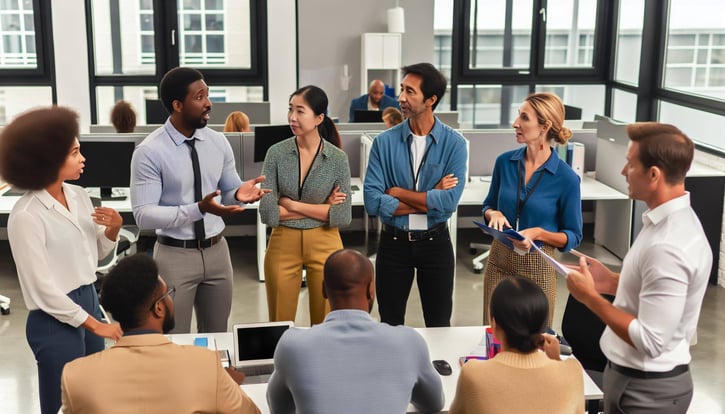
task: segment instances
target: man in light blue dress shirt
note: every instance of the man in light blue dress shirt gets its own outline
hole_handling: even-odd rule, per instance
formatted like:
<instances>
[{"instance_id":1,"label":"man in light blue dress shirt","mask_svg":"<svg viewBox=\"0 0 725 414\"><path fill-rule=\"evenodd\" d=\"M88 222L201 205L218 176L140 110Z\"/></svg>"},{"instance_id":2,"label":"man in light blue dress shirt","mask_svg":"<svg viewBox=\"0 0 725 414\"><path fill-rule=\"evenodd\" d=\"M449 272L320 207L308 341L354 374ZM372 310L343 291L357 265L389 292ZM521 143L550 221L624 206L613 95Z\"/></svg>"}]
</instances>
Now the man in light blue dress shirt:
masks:
<instances>
[{"instance_id":1,"label":"man in light blue dress shirt","mask_svg":"<svg viewBox=\"0 0 725 414\"><path fill-rule=\"evenodd\" d=\"M440 377L432 365L425 340L411 327L393 326L375 321L369 314L375 298L372 263L364 256L355 250L339 250L328 257L324 267L323 293L329 300L332 311L327 316L324 322L309 329L292 328L285 332L277 345L274 356L275 370L270 379L267 389L267 400L272 414L297 413L405 413L410 402L421 412L438 412L444 406L444 396Z\"/></svg>"},{"instance_id":2,"label":"man in light blue dress shirt","mask_svg":"<svg viewBox=\"0 0 725 414\"><path fill-rule=\"evenodd\" d=\"M168 72L161 81L159 91L161 99L170 116L164 125L150 134L135 150L131 166L131 198L134 217L140 229L156 229L157 241L154 247L154 257L165 280L176 289L176 327L171 333L190 333L192 308L196 310L197 332L223 332L227 330L227 323L231 308L232 290L232 266L226 241L221 235L225 225L221 216L244 211L243 204L258 201L265 192L256 186L264 177L242 182L236 170L231 146L223 135L206 127L211 109L207 86L200 71L190 68L175 68ZM194 166L194 152L199 166Z\"/></svg>"}]
</instances>

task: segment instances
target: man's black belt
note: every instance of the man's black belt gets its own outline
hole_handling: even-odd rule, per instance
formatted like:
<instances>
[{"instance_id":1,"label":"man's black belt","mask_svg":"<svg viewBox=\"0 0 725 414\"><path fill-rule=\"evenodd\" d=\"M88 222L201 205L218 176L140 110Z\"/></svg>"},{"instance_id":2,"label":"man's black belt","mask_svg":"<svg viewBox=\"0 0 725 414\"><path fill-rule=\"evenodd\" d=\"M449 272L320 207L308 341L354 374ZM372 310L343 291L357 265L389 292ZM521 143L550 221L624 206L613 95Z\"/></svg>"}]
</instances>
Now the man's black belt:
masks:
<instances>
[{"instance_id":1,"label":"man's black belt","mask_svg":"<svg viewBox=\"0 0 725 414\"><path fill-rule=\"evenodd\" d=\"M657 379L674 377L683 374L689 370L689 365L679 365L668 371L660 372L653 372L643 371L627 367L621 366L610 361L609 360L608 365L611 369L631 378L642 379Z\"/></svg>"},{"instance_id":2,"label":"man's black belt","mask_svg":"<svg viewBox=\"0 0 725 414\"><path fill-rule=\"evenodd\" d=\"M216 244L221 240L222 236L218 235L202 240L182 240L162 235L158 235L157 238L158 243L172 247L189 248L201 249L210 247Z\"/></svg>"},{"instance_id":3,"label":"man's black belt","mask_svg":"<svg viewBox=\"0 0 725 414\"><path fill-rule=\"evenodd\" d=\"M387 233L396 238L399 238L413 242L413 241L417 241L433 239L441 235L446 234L447 230L447 222L443 222L428 230L410 231L404 231L383 223L383 232Z\"/></svg>"}]
</instances>

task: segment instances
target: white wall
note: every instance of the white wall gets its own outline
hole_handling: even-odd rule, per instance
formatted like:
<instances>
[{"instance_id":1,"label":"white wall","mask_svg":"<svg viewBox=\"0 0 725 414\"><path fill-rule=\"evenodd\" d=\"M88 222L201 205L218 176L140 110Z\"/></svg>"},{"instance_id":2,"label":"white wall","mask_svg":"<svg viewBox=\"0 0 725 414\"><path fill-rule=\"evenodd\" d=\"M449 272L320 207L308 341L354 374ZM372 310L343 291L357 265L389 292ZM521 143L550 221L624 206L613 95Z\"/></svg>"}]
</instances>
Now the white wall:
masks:
<instances>
[{"instance_id":1,"label":"white wall","mask_svg":"<svg viewBox=\"0 0 725 414\"><path fill-rule=\"evenodd\" d=\"M299 35L299 85L313 84L322 88L329 95L329 115L337 116L343 121L347 120L350 101L360 95L361 34L368 32L387 32L387 9L395 7L395 0L339 0L335 1L323 0L301 0L298 13ZM434 1L400 0L400 5L405 11L405 32L402 37L402 65L422 62L431 62L433 58L433 44L434 38L433 23ZM348 91L342 91L340 79L344 64L348 65L351 78ZM393 85L397 90L400 85Z\"/></svg>"}]
</instances>

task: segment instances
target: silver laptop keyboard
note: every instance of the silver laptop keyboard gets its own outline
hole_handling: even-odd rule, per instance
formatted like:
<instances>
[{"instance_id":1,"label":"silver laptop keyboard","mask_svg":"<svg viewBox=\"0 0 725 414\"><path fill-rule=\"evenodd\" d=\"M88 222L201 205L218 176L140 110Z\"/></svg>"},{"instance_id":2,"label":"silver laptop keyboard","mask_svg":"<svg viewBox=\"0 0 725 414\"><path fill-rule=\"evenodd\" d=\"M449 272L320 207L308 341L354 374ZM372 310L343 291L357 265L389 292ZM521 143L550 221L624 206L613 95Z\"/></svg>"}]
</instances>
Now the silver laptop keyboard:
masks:
<instances>
[{"instance_id":1,"label":"silver laptop keyboard","mask_svg":"<svg viewBox=\"0 0 725 414\"><path fill-rule=\"evenodd\" d=\"M237 368L237 371L244 373L246 377L249 377L271 375L274 369L274 364L267 364L269 365L246 366Z\"/></svg>"}]
</instances>

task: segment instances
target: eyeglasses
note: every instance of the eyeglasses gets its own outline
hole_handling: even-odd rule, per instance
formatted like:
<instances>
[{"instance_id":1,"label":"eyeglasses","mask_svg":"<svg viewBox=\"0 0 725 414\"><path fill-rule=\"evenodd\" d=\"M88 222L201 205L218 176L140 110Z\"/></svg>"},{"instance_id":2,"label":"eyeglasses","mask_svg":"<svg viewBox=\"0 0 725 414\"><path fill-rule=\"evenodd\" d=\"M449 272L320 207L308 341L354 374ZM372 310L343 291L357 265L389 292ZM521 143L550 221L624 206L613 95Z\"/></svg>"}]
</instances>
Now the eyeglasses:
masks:
<instances>
[{"instance_id":1,"label":"eyeglasses","mask_svg":"<svg viewBox=\"0 0 725 414\"><path fill-rule=\"evenodd\" d=\"M175 286L169 286L164 294L153 302L150 309L151 311L157 302L162 301L162 300L168 296L173 300L176 289Z\"/></svg>"}]
</instances>

